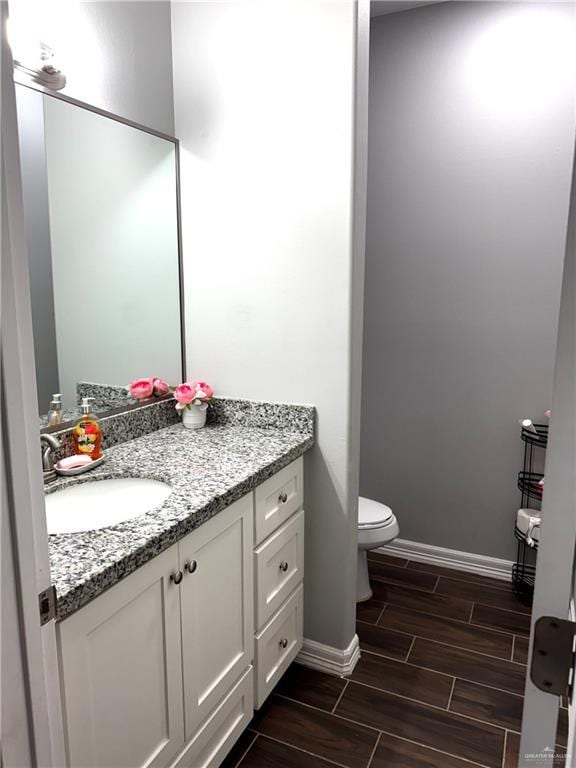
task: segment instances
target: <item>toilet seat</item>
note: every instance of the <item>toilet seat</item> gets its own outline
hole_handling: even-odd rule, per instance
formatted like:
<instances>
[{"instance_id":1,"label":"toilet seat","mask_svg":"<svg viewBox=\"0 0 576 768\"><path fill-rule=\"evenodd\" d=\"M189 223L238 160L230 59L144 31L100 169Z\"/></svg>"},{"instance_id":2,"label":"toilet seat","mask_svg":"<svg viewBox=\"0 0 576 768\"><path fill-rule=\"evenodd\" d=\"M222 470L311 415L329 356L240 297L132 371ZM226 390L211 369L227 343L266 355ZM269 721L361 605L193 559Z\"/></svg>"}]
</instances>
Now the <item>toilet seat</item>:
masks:
<instances>
[{"instance_id":1,"label":"toilet seat","mask_svg":"<svg viewBox=\"0 0 576 768\"><path fill-rule=\"evenodd\" d=\"M357 571L357 603L367 600L372 597L367 560L367 551L380 548L390 543L399 536L398 522L390 507L380 502L364 497L359 497L358 512L358 548Z\"/></svg>"},{"instance_id":2,"label":"toilet seat","mask_svg":"<svg viewBox=\"0 0 576 768\"><path fill-rule=\"evenodd\" d=\"M363 497L359 497L358 518L358 526L359 530L367 530L383 528L391 524L395 519L392 510L386 505L377 501Z\"/></svg>"}]
</instances>

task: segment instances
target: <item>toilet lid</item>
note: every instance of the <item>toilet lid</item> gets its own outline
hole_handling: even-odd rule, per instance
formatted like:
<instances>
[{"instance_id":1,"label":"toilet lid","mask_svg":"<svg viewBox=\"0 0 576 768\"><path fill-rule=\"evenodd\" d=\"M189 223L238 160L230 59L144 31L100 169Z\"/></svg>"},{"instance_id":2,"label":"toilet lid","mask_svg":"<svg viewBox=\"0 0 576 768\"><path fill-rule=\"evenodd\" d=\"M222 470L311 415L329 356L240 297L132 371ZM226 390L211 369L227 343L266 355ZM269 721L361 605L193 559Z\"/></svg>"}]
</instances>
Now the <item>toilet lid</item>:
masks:
<instances>
[{"instance_id":1,"label":"toilet lid","mask_svg":"<svg viewBox=\"0 0 576 768\"><path fill-rule=\"evenodd\" d=\"M362 529L378 527L382 527L393 518L393 512L388 506L377 501L363 497L359 497L358 522L358 527Z\"/></svg>"}]
</instances>

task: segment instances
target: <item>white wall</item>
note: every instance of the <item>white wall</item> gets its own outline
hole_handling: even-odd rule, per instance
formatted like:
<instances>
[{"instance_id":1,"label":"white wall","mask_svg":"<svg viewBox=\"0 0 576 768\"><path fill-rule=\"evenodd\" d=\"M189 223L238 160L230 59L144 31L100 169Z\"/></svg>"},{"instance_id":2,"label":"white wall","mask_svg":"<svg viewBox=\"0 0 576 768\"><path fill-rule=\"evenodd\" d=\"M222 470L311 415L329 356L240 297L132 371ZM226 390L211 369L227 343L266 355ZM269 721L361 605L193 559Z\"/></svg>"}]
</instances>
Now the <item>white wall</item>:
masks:
<instances>
[{"instance_id":1,"label":"white wall","mask_svg":"<svg viewBox=\"0 0 576 768\"><path fill-rule=\"evenodd\" d=\"M497 557L514 557L513 522L520 500L515 481L521 462L518 418L541 419L550 402L574 135L574 80L571 72L573 20L568 4L530 5L498 3L451 2L373 19L371 34L371 71L361 490L363 494L386 501L397 512L402 538Z\"/></svg>"},{"instance_id":2,"label":"white wall","mask_svg":"<svg viewBox=\"0 0 576 768\"><path fill-rule=\"evenodd\" d=\"M317 446L306 458L307 546L305 636L344 649L354 636L356 541L356 510L350 503L353 463L350 440L350 376L355 44L355 4L350 0L278 0L263 2L240 0L231 3L181 2L173 4L173 41L176 132L181 141L183 230L187 308L187 368L190 376L210 381L219 395L315 404L318 410Z\"/></svg>"},{"instance_id":3,"label":"white wall","mask_svg":"<svg viewBox=\"0 0 576 768\"><path fill-rule=\"evenodd\" d=\"M67 83L62 93L173 136L173 97L172 86L170 0L100 0L48 2L44 0L10 0L12 36L18 50L18 39L37 36L47 41L55 51L55 62L66 75Z\"/></svg>"}]
</instances>

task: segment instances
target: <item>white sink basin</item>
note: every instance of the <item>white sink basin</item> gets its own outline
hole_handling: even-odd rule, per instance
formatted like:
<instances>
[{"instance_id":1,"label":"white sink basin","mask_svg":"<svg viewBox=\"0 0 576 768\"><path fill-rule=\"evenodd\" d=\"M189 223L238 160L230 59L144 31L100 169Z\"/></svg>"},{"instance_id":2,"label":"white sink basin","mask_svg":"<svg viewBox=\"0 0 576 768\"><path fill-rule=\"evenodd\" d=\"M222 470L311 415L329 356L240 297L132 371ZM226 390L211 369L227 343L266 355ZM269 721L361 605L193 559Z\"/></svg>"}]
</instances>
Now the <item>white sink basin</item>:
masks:
<instances>
[{"instance_id":1,"label":"white sink basin","mask_svg":"<svg viewBox=\"0 0 576 768\"><path fill-rule=\"evenodd\" d=\"M48 494L45 499L48 534L80 532L109 527L142 515L161 504L172 492L171 487L164 482L140 478L121 478L113 479L97 480L76 485Z\"/></svg>"}]
</instances>

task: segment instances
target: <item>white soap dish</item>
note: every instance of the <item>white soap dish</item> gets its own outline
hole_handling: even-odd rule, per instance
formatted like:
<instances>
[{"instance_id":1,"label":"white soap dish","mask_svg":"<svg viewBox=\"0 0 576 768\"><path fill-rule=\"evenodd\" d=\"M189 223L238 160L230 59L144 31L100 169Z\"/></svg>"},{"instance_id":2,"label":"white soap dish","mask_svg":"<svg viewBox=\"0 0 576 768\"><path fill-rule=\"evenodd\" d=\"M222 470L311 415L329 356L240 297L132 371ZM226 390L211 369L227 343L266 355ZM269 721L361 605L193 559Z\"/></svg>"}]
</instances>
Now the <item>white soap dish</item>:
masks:
<instances>
[{"instance_id":1,"label":"white soap dish","mask_svg":"<svg viewBox=\"0 0 576 768\"><path fill-rule=\"evenodd\" d=\"M66 477L76 476L92 470L103 464L105 460L105 455L102 455L101 457L95 460L90 459L90 457L84 457L90 461L84 461L81 465L68 468L61 466L62 462L66 462L66 459L57 462L54 466L56 473L61 476Z\"/></svg>"}]
</instances>

